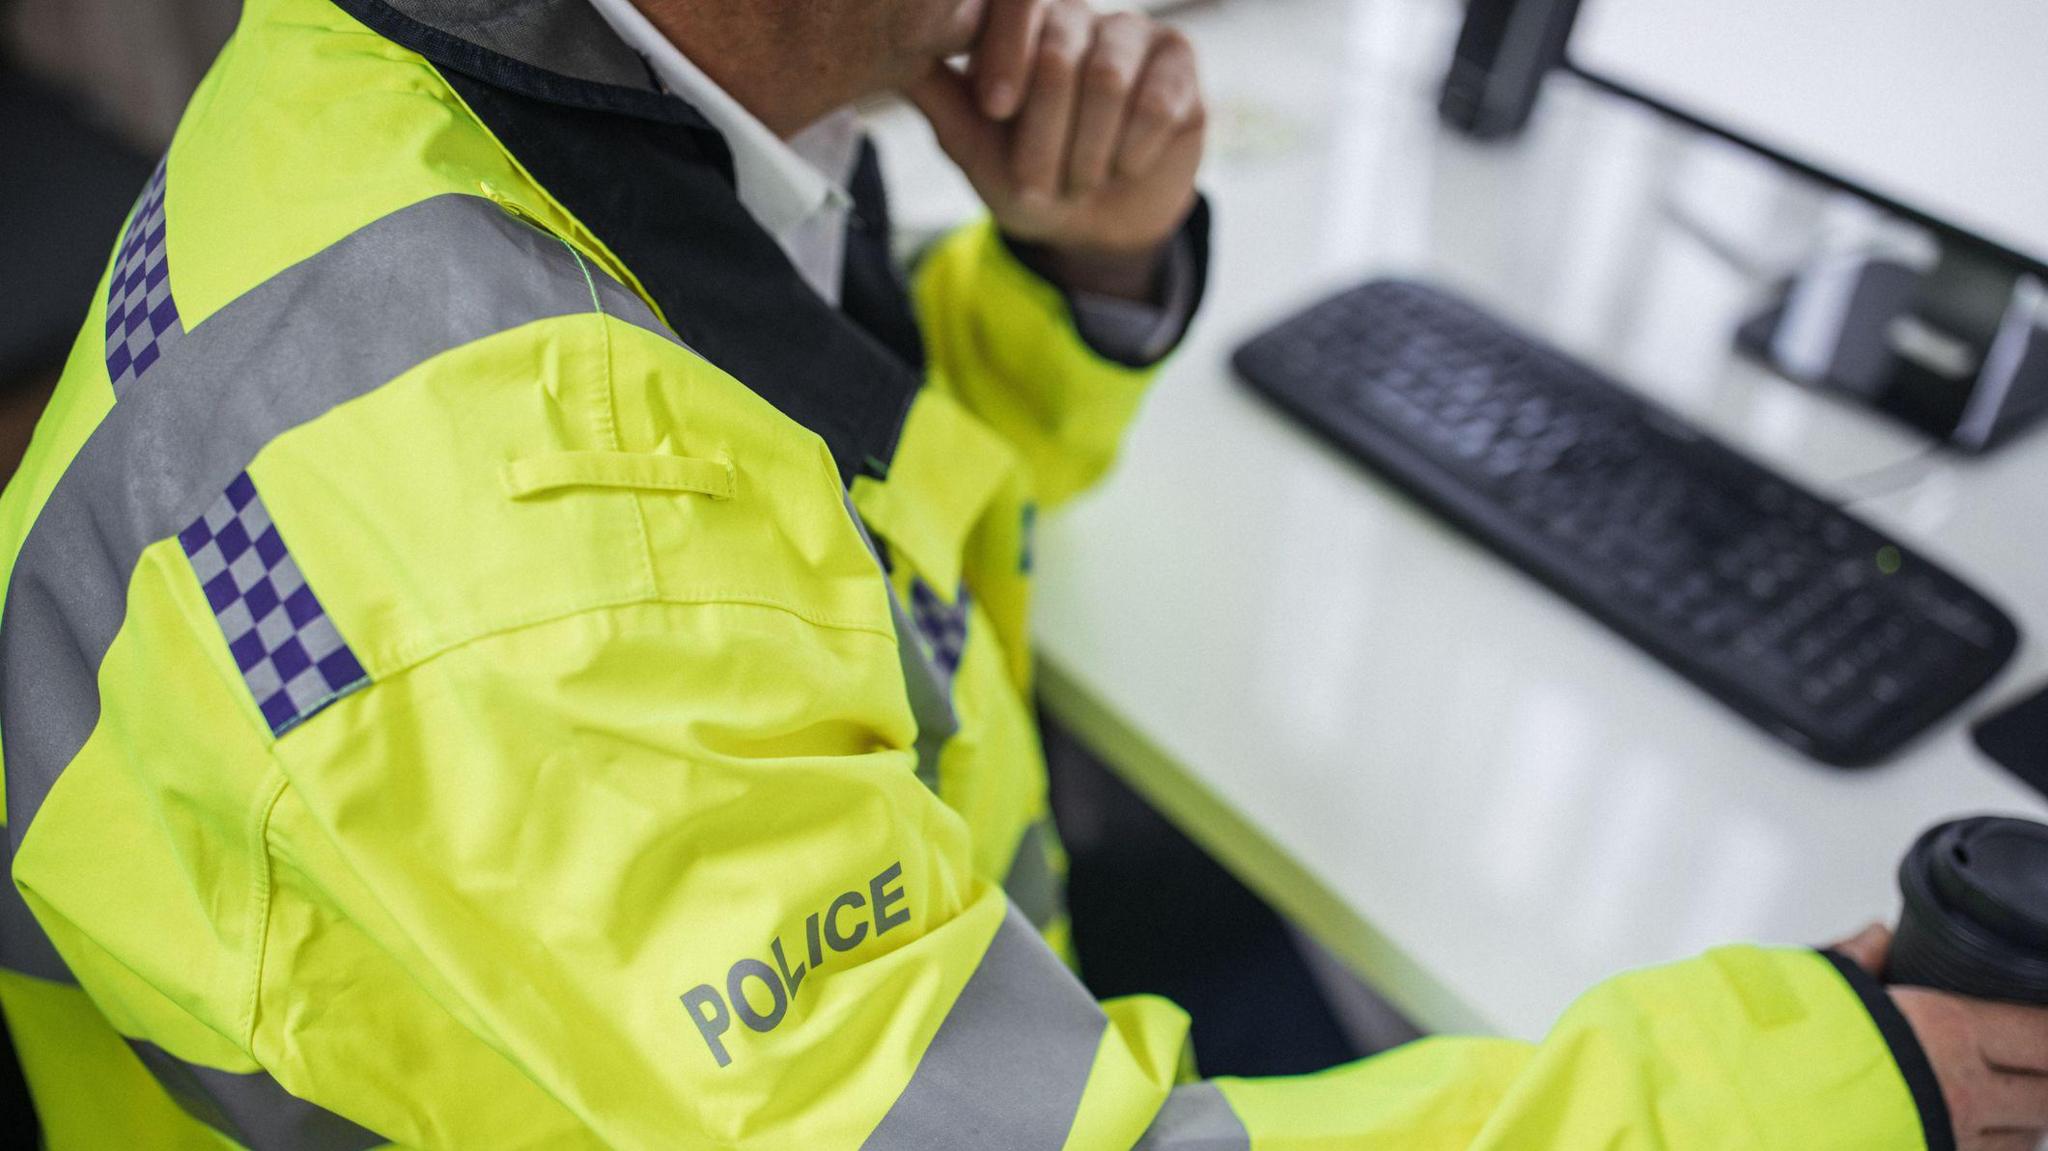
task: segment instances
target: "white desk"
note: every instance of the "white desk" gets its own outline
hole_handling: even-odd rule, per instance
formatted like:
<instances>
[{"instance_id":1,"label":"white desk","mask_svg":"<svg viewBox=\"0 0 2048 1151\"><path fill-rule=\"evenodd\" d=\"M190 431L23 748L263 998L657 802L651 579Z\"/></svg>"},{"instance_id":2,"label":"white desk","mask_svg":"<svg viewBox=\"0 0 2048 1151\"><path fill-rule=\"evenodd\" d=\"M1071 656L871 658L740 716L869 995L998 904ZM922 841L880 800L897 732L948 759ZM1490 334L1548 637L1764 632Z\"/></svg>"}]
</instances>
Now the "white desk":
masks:
<instances>
[{"instance_id":1,"label":"white desk","mask_svg":"<svg viewBox=\"0 0 2048 1151\"><path fill-rule=\"evenodd\" d=\"M1894 910L1893 866L1919 830L1948 816L1986 810L2048 816L2048 804L1979 756L1958 719L1883 768L1850 775L1808 763L1286 421L1231 378L1226 357L1241 340L1318 294L1375 274L1416 274L1454 286L1904 534L1995 597L2037 638L2048 630L2048 434L1983 462L1928 458L1916 437L1735 360L1729 334L1769 285L1752 262L1788 265L1819 237L1857 226L1856 211L1721 144L1568 80L1554 83L1529 135L1507 146L1476 145L1439 129L1433 99L1459 14L1441 0L1229 0L1179 17L1202 49L1219 126L1206 180L1220 223L1206 315L1152 398L1111 481L1044 526L1037 625L1047 702L1151 800L1427 1028L1537 1036L1577 993L1609 974L1733 940L1820 943ZM899 201L914 224L964 212L963 192L927 154L914 125L891 113L883 121ZM1968 717L2048 676L2048 647L2034 638Z\"/></svg>"}]
</instances>

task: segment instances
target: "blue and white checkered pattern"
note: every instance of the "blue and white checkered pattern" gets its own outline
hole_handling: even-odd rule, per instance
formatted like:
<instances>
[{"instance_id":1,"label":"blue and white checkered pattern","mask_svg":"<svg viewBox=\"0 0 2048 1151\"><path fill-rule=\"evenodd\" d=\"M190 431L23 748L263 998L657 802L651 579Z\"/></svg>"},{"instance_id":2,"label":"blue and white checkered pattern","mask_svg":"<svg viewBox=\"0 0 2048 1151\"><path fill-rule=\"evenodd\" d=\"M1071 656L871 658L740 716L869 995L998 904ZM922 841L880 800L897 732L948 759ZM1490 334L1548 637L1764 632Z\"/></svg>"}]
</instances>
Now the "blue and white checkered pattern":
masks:
<instances>
[{"instance_id":1,"label":"blue and white checkered pattern","mask_svg":"<svg viewBox=\"0 0 2048 1151\"><path fill-rule=\"evenodd\" d=\"M106 310L106 356L109 375L117 395L141 377L184 333L171 291L167 261L165 207L166 167L160 163L140 196L111 275Z\"/></svg>"},{"instance_id":2,"label":"blue and white checkered pattern","mask_svg":"<svg viewBox=\"0 0 2048 1151\"><path fill-rule=\"evenodd\" d=\"M280 735L333 702L369 683L369 676L337 630L290 555L250 477L244 471L179 537L248 687L274 735Z\"/></svg>"},{"instance_id":3,"label":"blue and white checkered pattern","mask_svg":"<svg viewBox=\"0 0 2048 1151\"><path fill-rule=\"evenodd\" d=\"M912 579L912 618L935 663L949 680L957 673L967 640L971 597L964 585L960 588L954 604L948 605L921 579Z\"/></svg>"}]
</instances>

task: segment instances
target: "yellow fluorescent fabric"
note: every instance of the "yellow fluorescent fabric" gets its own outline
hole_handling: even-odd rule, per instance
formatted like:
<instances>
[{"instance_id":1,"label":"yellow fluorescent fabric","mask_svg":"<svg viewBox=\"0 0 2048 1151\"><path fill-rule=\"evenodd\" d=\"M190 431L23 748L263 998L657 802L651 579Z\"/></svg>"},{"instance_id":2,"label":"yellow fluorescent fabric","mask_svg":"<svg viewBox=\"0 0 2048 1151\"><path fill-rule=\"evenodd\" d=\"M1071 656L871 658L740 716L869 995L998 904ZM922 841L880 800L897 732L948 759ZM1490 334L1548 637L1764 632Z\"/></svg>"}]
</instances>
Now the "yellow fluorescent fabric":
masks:
<instances>
[{"instance_id":1,"label":"yellow fluorescent fabric","mask_svg":"<svg viewBox=\"0 0 2048 1151\"><path fill-rule=\"evenodd\" d=\"M338 719L278 745L289 786L269 826L284 885L298 893L289 920L273 915L260 1016L285 1022L305 995L301 973L332 971L320 1020L254 1038L285 1065L338 1066L367 1033L404 1033L414 1012L437 1011L460 1025L442 1050L417 1054L431 1085L363 1101L359 1121L408 1143L431 1145L434 1131L465 1133L461 1146L496 1146L542 1116L503 1116L507 1098L483 1096L461 1084L472 1063L505 1061L532 1083L511 1098L560 1102L550 1138L596 1147L659 1147L686 1130L730 1147L853 1147L881 1116L987 943L1002 910L1001 893L965 872L966 827L935 805L896 746L906 737L889 636L818 628L769 607L648 603L487 637L337 705ZM872 905L838 916L839 935L866 938L803 975L778 1027L758 1033L736 1022L716 1036L731 1061L723 1067L678 998L703 983L724 993L733 964L746 959L807 965L806 918L895 867L904 922L878 934ZM406 780L334 768L365 756L420 765ZM422 1000L391 994L391 984L417 984ZM765 1012L768 987L747 985ZM336 1082L337 1099L362 1088Z\"/></svg>"},{"instance_id":2,"label":"yellow fluorescent fabric","mask_svg":"<svg viewBox=\"0 0 2048 1151\"><path fill-rule=\"evenodd\" d=\"M1171 1089L1189 1071L1188 1017L1171 1002L1153 996L1133 996L1104 1003L1108 1022L1067 1142L1068 1148L1128 1148L1141 1138Z\"/></svg>"},{"instance_id":3,"label":"yellow fluorescent fabric","mask_svg":"<svg viewBox=\"0 0 2048 1151\"><path fill-rule=\"evenodd\" d=\"M1057 291L1026 270L1005 248L994 227L986 222L959 231L938 246L917 277L916 298L933 366L933 386L946 391L1008 441L1029 467L1034 496L1048 507L1067 500L1102 477L1114 461L1124 428L1135 415L1152 372L1121 367L1097 355L1075 336L1071 317Z\"/></svg>"},{"instance_id":4,"label":"yellow fluorescent fabric","mask_svg":"<svg viewBox=\"0 0 2048 1151\"><path fill-rule=\"evenodd\" d=\"M80 989L0 970L0 1004L17 1045L42 1128L43 1146L51 1151L97 1151L133 1148L154 1151L232 1151L232 1143L189 1119L133 1056ZM23 1034L43 1039L38 1043L20 1043ZM6 1121L19 1132L21 1119L10 1116Z\"/></svg>"},{"instance_id":5,"label":"yellow fluorescent fabric","mask_svg":"<svg viewBox=\"0 0 2048 1151\"><path fill-rule=\"evenodd\" d=\"M1726 948L1702 958L1618 977L1580 999L1539 1046L1500 1040L1432 1039L1371 1060L1296 1080L1223 1081L1223 1092L1253 1132L1257 1151L1458 1149L1464 1151L1597 1148L1618 1151L1685 1151L1730 1148L1825 1148L1914 1151L1924 1146L1916 1110L1874 1025L1828 962L1812 952Z\"/></svg>"},{"instance_id":6,"label":"yellow fluorescent fabric","mask_svg":"<svg viewBox=\"0 0 2048 1151\"><path fill-rule=\"evenodd\" d=\"M735 480L731 465L722 462L648 453L583 452L515 460L504 469L507 490L516 498L526 498L565 488L591 487L701 494L716 499L730 499L734 496Z\"/></svg>"},{"instance_id":7,"label":"yellow fluorescent fabric","mask_svg":"<svg viewBox=\"0 0 2048 1151\"><path fill-rule=\"evenodd\" d=\"M886 577L855 523L826 445L710 362L601 303L598 283L636 280L484 129L431 66L319 0L249 0L240 32L194 102L169 156L167 204L171 279L191 342L228 303L372 222L437 196L473 196L558 237L591 280L590 304L451 347L269 441L245 466L295 561L371 682L278 737L265 725L178 540L151 543L128 581L123 620L96 672L100 709L89 736L40 804L12 877L81 987L0 973L0 992L53 1150L225 1146L159 1090L121 1037L144 1040L190 1067L259 1079L408 1148L816 1149L1033 1146L1129 1151L1189 1090L1185 1015L1152 997L1095 1005L1050 956L1068 930L1058 913L1021 932L1000 884L1033 860L1058 873L1030 699L1029 606L1033 509L1074 495L1105 473L1150 378L1091 353L1056 293L1017 263L988 224L967 227L935 250L914 286L932 364L886 479L861 479L850 494L888 563ZM1621 979L1591 993L1542 1045L1441 1040L1310 1078L1216 1083L1229 1129L1214 1149L1912 1148L1920 1144L1909 1094L1861 1003L1824 961L1807 953L1739 950ZM25 464L0 501L0 572L8 571L51 489L112 406L98 302ZM926 642L896 629L896 601L961 621L945 684L956 725L926 786L905 664ZM464 306L488 307L497 285L481 276Z\"/></svg>"}]
</instances>

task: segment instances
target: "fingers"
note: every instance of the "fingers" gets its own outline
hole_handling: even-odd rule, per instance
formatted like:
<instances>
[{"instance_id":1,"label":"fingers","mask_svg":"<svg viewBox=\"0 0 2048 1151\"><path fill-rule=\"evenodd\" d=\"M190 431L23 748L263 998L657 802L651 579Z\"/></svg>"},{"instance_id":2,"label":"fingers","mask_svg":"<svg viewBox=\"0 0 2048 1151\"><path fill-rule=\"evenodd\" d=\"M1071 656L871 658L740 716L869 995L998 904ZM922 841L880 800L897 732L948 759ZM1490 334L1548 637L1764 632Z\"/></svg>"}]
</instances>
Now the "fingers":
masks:
<instances>
[{"instance_id":1,"label":"fingers","mask_svg":"<svg viewBox=\"0 0 2048 1151\"><path fill-rule=\"evenodd\" d=\"M1080 101L1066 178L1067 193L1084 196L1107 182L1127 122L1130 102L1147 64L1157 32L1152 22L1128 13L1106 17L1096 28L1094 41L1080 76Z\"/></svg>"},{"instance_id":2,"label":"fingers","mask_svg":"<svg viewBox=\"0 0 2048 1151\"><path fill-rule=\"evenodd\" d=\"M1161 29L1134 97L1124 137L1118 149L1117 174L1130 179L1148 174L1177 138L1192 129L1200 129L1205 112L1202 104L1196 56L1191 45L1177 30Z\"/></svg>"},{"instance_id":3,"label":"fingers","mask_svg":"<svg viewBox=\"0 0 2048 1151\"><path fill-rule=\"evenodd\" d=\"M1194 50L1181 33L1131 13L1097 15L1085 0L989 0L966 76L936 68L907 89L910 96L931 121L944 149L965 171L1005 232L1017 238L1078 250L1153 253L1186 217L1203 151L1203 107Z\"/></svg>"},{"instance_id":4,"label":"fingers","mask_svg":"<svg viewBox=\"0 0 2048 1151\"><path fill-rule=\"evenodd\" d=\"M1832 949L1848 958L1874 977L1881 977L1886 969L1892 938L1891 930L1881 923L1872 923L1851 938L1835 945Z\"/></svg>"},{"instance_id":5,"label":"fingers","mask_svg":"<svg viewBox=\"0 0 2048 1151\"><path fill-rule=\"evenodd\" d=\"M1012 175L1020 195L1049 199L1058 195L1067 166L1077 106L1080 66L1093 41L1094 17L1085 4L1074 0L1061 0L1046 11L1033 62L1028 95L1016 121L1012 146Z\"/></svg>"},{"instance_id":6,"label":"fingers","mask_svg":"<svg viewBox=\"0 0 2048 1151\"><path fill-rule=\"evenodd\" d=\"M992 0L979 38L971 55L971 68L982 114L997 121L1008 121L1021 109L1049 0Z\"/></svg>"},{"instance_id":7,"label":"fingers","mask_svg":"<svg viewBox=\"0 0 2048 1151\"><path fill-rule=\"evenodd\" d=\"M931 124L939 144L979 190L999 186L1003 181L1007 132L1001 125L985 117L978 106L970 79L943 65L935 65L928 74L905 91Z\"/></svg>"},{"instance_id":8,"label":"fingers","mask_svg":"<svg viewBox=\"0 0 2048 1151\"><path fill-rule=\"evenodd\" d=\"M2014 1143L2031 1151L2038 1133L2048 1129L2048 1073L2041 1070L2044 1036L2048 1036L2048 1010L1984 1002L1919 988L1897 987L1892 990L1893 1001L1908 1020L1935 1073L1951 1112L1959 1147L1972 1151L1991 1151Z\"/></svg>"},{"instance_id":9,"label":"fingers","mask_svg":"<svg viewBox=\"0 0 2048 1151\"><path fill-rule=\"evenodd\" d=\"M1017 116L1012 146L1012 176L1020 192L1046 197L1087 195L1115 178L1140 178L1152 172L1176 142L1201 125L1203 114L1196 54L1182 33L1129 13L1097 18L1081 0L1058 0L1045 11L1024 104Z\"/></svg>"},{"instance_id":10,"label":"fingers","mask_svg":"<svg viewBox=\"0 0 2048 1151\"><path fill-rule=\"evenodd\" d=\"M2023 1074L2041 1078L2035 1089L2048 1099L2048 1010L2003 1003L1980 1003L1971 1005L1977 1017L1974 1029L1978 1051L1987 1064L1999 1072Z\"/></svg>"},{"instance_id":11,"label":"fingers","mask_svg":"<svg viewBox=\"0 0 2048 1151\"><path fill-rule=\"evenodd\" d=\"M2011 1075L1992 1073L1972 1087L1969 1111L1981 1132L2041 1131L2048 1128L2048 1080L2037 1076Z\"/></svg>"}]
</instances>

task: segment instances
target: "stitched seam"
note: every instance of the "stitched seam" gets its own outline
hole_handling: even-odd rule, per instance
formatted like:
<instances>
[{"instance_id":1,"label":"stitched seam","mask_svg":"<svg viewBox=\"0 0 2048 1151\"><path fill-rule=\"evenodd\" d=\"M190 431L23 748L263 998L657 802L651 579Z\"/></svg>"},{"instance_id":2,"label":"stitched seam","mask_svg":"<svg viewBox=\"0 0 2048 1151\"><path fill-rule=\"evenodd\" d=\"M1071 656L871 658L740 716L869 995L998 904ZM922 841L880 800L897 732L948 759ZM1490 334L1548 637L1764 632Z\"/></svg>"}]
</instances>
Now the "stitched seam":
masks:
<instances>
[{"instance_id":1,"label":"stitched seam","mask_svg":"<svg viewBox=\"0 0 2048 1151\"><path fill-rule=\"evenodd\" d=\"M583 275L596 317L603 349L603 385L605 401L600 414L601 436L612 452L623 452L619 435L612 331L590 271L582 256L565 239L561 241ZM630 500L638 548L638 564L648 594L658 593L651 537L640 495L627 493Z\"/></svg>"},{"instance_id":2,"label":"stitched seam","mask_svg":"<svg viewBox=\"0 0 2048 1151\"><path fill-rule=\"evenodd\" d=\"M601 317L605 314L599 295L587 266L581 256L571 244L564 238L556 236L557 241L562 244L576 262L585 282L590 298L593 310Z\"/></svg>"},{"instance_id":3,"label":"stitched seam","mask_svg":"<svg viewBox=\"0 0 2048 1151\"><path fill-rule=\"evenodd\" d=\"M179 548L171 561L182 574L176 577L188 579L198 595L190 601L175 589L168 589L179 616L197 644L208 652L207 665L235 702L236 710L252 723L253 727L270 739L276 738L247 681L236 667L228 639L218 618L209 611L202 614L192 604L206 605L204 587L188 556ZM126 594L132 597L137 582L153 550L176 545L176 535L148 544L139 556ZM127 627L124 613L123 630Z\"/></svg>"},{"instance_id":4,"label":"stitched seam","mask_svg":"<svg viewBox=\"0 0 2048 1151\"><path fill-rule=\"evenodd\" d=\"M526 1060L507 1055L507 1059L525 1080L546 1096L580 1119L585 1117L541 1076L534 1073ZM368 883L360 870L344 854L344 865L349 876L370 888L370 898L377 910L392 918L397 918L383 892ZM356 917L344 913L342 917L356 926L380 954L398 960L400 956L387 941L364 928ZM447 1006L428 984L414 972L407 969L404 973L412 986L445 1011ZM401 929L397 934L399 944L417 947L421 941L416 933ZM449 1010L463 1030L488 1044L492 1039L468 1024ZM339 846L334 835L321 828L320 834L325 842ZM276 1081L276 1075L258 1059L258 1069ZM374 1146L380 1149L397 1148L397 1143L380 1142ZM290 786L288 778L280 793ZM467 1005L468 1000L458 997L458 1001Z\"/></svg>"},{"instance_id":5,"label":"stitched seam","mask_svg":"<svg viewBox=\"0 0 2048 1151\"><path fill-rule=\"evenodd\" d=\"M273 742L271 766L277 777L267 801L262 804L255 828L257 845L256 907L259 914L256 927L256 943L249 974L249 987L240 1025L243 1048L254 1058L256 1017L267 960L271 906L274 896L273 861L269 843L269 827L275 809L288 787L288 780L276 763Z\"/></svg>"},{"instance_id":6,"label":"stitched seam","mask_svg":"<svg viewBox=\"0 0 2048 1151\"><path fill-rule=\"evenodd\" d=\"M754 594L709 591L685 592L670 594L630 594L565 606L552 606L452 637L427 640L416 646L392 649L390 662L371 678L373 685L453 650L489 638L580 615L611 611L643 604L682 606L728 606L753 607L780 612L816 626L836 631L863 632L886 638L894 645L896 638L892 627L835 617Z\"/></svg>"},{"instance_id":7,"label":"stitched seam","mask_svg":"<svg viewBox=\"0 0 2048 1151\"><path fill-rule=\"evenodd\" d=\"M426 59L439 84L439 93L452 102L497 150L499 154L523 179L525 189L553 209L570 228L601 257L607 258L615 277L648 307L659 322L668 325L662 310L632 271L537 179L441 72L441 66ZM549 227L543 228L565 244L569 241Z\"/></svg>"},{"instance_id":8,"label":"stitched seam","mask_svg":"<svg viewBox=\"0 0 2048 1151\"><path fill-rule=\"evenodd\" d=\"M718 606L751 607L783 613L813 625L836 631L869 634L888 641L893 649L897 641L893 628L827 618L764 598L722 595L700 597L631 595L560 610L538 612L401 656L371 682L373 686L415 669L453 651L489 639L585 615L601 614L639 606L713 607Z\"/></svg>"},{"instance_id":9,"label":"stitched seam","mask_svg":"<svg viewBox=\"0 0 2048 1151\"><path fill-rule=\"evenodd\" d=\"M367 686L373 681L366 673L354 681L325 693L275 732L274 739L279 739L310 719L316 714L338 700Z\"/></svg>"}]
</instances>

